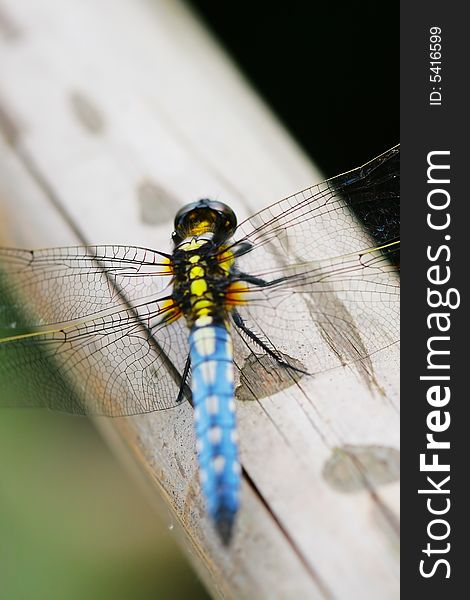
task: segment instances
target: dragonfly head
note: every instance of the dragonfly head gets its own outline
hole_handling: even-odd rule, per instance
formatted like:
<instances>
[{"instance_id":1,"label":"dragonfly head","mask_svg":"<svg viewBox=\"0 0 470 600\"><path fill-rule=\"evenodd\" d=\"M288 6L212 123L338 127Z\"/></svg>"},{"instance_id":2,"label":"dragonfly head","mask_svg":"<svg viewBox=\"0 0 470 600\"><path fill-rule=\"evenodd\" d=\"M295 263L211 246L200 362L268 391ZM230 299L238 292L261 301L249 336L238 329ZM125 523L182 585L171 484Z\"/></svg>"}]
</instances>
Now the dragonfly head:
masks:
<instances>
[{"instance_id":1,"label":"dragonfly head","mask_svg":"<svg viewBox=\"0 0 470 600\"><path fill-rule=\"evenodd\" d=\"M207 199L203 199L188 204L180 209L175 217L174 224L174 230L172 238L175 245L188 237L200 235L209 232L214 233L214 239L220 242L229 238L235 230L237 225L237 220L235 214L231 208L221 202Z\"/></svg>"}]
</instances>

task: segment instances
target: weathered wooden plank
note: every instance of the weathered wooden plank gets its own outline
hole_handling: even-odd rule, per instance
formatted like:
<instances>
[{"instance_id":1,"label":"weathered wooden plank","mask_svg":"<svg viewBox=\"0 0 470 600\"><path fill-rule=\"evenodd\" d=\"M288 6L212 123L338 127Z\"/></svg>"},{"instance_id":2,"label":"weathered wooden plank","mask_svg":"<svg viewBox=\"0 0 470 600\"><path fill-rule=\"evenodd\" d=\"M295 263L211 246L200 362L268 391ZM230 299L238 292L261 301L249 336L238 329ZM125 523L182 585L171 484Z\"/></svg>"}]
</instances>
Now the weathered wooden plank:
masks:
<instances>
[{"instance_id":1,"label":"weathered wooden plank","mask_svg":"<svg viewBox=\"0 0 470 600\"><path fill-rule=\"evenodd\" d=\"M2 0L2 16L14 33L1 38L0 69L5 83L0 100L4 136L8 142L1 145L2 242L28 247L80 242L134 244L168 250L172 216L178 206L202 196L222 199L244 216L283 196L316 182L320 177L211 40L179 3L120 0L35 0ZM191 407L124 420L97 420L97 424L114 445L124 446L171 508L185 546L206 583L220 597L396 598L398 593L397 558L398 487L395 479L398 443L397 376L388 366L373 358L377 386L369 386L350 368L305 381L260 402L239 402L237 407L245 478L242 510L233 547L222 551L205 516L198 486Z\"/></svg>"}]
</instances>

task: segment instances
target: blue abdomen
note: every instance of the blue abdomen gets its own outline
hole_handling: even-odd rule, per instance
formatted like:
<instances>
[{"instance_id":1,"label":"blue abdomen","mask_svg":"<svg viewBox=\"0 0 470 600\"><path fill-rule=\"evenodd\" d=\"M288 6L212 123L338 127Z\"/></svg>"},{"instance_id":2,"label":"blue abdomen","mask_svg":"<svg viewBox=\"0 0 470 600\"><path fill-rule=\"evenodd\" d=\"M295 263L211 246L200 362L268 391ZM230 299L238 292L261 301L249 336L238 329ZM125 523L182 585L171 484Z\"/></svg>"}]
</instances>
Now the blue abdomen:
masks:
<instances>
[{"instance_id":1,"label":"blue abdomen","mask_svg":"<svg viewBox=\"0 0 470 600\"><path fill-rule=\"evenodd\" d=\"M198 318L191 329L189 339L192 376L192 395L195 412L195 419L201 482L209 513L215 520L217 528L224 542L228 543L239 502L240 474L236 436L236 425L234 399L234 381L231 336L223 323L214 323L212 317L207 316Z\"/></svg>"}]
</instances>

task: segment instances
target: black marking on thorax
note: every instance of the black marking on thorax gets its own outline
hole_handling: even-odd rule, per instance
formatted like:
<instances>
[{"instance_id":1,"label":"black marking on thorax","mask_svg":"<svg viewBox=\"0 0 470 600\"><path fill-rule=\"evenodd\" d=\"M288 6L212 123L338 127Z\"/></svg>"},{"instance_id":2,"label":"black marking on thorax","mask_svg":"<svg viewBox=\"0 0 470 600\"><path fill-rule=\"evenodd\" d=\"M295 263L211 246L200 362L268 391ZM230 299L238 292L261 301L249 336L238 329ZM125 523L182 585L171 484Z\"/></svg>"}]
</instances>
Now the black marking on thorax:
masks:
<instances>
[{"instance_id":1,"label":"black marking on thorax","mask_svg":"<svg viewBox=\"0 0 470 600\"><path fill-rule=\"evenodd\" d=\"M208 308L205 314L209 314L217 320L224 320L226 315L225 302L226 291L232 279L231 274L224 270L220 263L219 255L220 251L220 244L205 240L203 236L196 236L183 242L176 247L172 256L172 263L174 276L173 287L173 299L182 311L189 324L193 323L200 308ZM202 245L197 245L203 241Z\"/></svg>"}]
</instances>

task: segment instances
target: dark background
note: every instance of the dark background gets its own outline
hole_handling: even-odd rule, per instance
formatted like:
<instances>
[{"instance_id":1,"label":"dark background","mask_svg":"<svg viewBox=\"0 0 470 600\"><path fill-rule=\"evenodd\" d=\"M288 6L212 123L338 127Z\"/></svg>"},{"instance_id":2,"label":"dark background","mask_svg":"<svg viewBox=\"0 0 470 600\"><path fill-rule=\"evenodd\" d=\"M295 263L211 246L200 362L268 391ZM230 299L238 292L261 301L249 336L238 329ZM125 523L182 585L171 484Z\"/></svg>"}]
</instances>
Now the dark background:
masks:
<instances>
[{"instance_id":1,"label":"dark background","mask_svg":"<svg viewBox=\"0 0 470 600\"><path fill-rule=\"evenodd\" d=\"M218 2L209 0L189 0L189 4L196 10L257 90L270 105L295 137L328 177L362 164L399 142L399 2L381 3L366 0L359 2L306 2L294 1L279 3Z\"/></svg>"}]
</instances>

